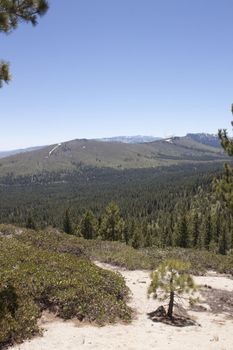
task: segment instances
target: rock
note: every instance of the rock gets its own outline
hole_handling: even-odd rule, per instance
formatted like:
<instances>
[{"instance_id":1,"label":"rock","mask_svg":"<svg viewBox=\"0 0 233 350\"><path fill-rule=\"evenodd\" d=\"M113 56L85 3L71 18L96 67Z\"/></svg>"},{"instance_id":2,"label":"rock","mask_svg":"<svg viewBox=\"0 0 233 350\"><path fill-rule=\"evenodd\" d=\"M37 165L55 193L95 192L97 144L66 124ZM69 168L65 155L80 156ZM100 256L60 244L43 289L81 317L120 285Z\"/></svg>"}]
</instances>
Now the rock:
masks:
<instances>
[{"instance_id":1,"label":"rock","mask_svg":"<svg viewBox=\"0 0 233 350\"><path fill-rule=\"evenodd\" d=\"M164 307L165 306L159 306L156 310L150 313L148 313L148 317L149 316L152 318L156 316L157 317L165 317L166 315L166 311Z\"/></svg>"}]
</instances>

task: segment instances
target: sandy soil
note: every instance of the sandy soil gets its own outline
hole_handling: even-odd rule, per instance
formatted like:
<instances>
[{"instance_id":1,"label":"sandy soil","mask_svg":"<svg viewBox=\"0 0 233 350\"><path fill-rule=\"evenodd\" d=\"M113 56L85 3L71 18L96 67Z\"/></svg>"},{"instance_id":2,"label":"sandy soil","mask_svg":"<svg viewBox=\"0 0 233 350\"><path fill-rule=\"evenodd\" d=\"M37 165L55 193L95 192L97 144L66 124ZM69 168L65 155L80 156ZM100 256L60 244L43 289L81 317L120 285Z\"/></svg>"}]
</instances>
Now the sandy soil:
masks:
<instances>
[{"instance_id":1,"label":"sandy soil","mask_svg":"<svg viewBox=\"0 0 233 350\"><path fill-rule=\"evenodd\" d=\"M153 299L147 299L147 288L150 280L148 271L129 271L113 267L106 264L101 264L102 267L119 271L125 278L127 284L132 292L132 297L129 305L136 310L136 319L129 325L124 325L120 324L102 327L96 327L88 325L80 326L71 321L67 322L57 319L51 319L47 318L43 326L45 330L43 337L38 337L19 346L12 347L11 350L67 350L88 349L103 350L107 349L112 350L118 349L137 350L157 349L162 350L233 350L233 320L228 313L219 314L215 314L209 311L200 312L194 311L189 311L189 314L194 317L201 326L192 326L180 328L159 323L155 323L148 318L147 313L155 310L161 304ZM195 277L196 282L199 284L207 285L215 289L221 289L229 292L233 291L233 280L223 276L218 276L212 273L210 275L202 277Z\"/></svg>"}]
</instances>

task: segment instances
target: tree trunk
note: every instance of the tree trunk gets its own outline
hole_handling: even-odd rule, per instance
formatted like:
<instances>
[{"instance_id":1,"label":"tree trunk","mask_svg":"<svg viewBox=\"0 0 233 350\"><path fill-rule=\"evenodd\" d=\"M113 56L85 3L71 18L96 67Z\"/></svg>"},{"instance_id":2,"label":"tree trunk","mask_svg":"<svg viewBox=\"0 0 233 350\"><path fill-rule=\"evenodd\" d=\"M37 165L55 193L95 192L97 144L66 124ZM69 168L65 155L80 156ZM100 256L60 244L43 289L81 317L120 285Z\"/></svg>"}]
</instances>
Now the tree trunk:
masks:
<instances>
[{"instance_id":1,"label":"tree trunk","mask_svg":"<svg viewBox=\"0 0 233 350\"><path fill-rule=\"evenodd\" d=\"M172 319L173 314L174 298L174 291L171 291L170 294L169 306L168 307L167 316Z\"/></svg>"}]
</instances>

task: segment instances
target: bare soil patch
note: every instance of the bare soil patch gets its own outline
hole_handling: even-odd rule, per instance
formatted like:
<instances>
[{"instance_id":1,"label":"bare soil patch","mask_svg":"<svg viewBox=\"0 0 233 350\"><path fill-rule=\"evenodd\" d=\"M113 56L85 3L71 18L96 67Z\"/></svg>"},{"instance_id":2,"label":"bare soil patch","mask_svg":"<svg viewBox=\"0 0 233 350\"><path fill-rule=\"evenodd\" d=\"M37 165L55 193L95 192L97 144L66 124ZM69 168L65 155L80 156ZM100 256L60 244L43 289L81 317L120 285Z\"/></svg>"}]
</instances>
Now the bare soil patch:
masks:
<instances>
[{"instance_id":1,"label":"bare soil patch","mask_svg":"<svg viewBox=\"0 0 233 350\"><path fill-rule=\"evenodd\" d=\"M214 314L226 314L233 319L233 293L229 291L220 289L211 288L210 286L206 286L200 290L200 293L203 299L203 302L209 306L208 311L213 313ZM195 305L190 308L195 311L203 312L207 311L206 308L199 304L200 305Z\"/></svg>"}]
</instances>

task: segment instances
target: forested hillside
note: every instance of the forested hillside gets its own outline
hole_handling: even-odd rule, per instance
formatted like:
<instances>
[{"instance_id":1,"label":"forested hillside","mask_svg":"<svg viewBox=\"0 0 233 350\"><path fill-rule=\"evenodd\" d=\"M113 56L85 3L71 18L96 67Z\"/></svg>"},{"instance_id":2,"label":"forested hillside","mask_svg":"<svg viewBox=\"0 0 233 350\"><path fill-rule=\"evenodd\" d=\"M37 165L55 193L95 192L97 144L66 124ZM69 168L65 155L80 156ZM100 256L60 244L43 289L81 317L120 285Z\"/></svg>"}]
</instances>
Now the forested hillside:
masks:
<instances>
[{"instance_id":1,"label":"forested hillside","mask_svg":"<svg viewBox=\"0 0 233 350\"><path fill-rule=\"evenodd\" d=\"M19 224L33 228L43 228L50 225L70 231L70 233L87 238L97 238L122 241L136 248L155 245L161 247L172 246L204 248L208 250L218 251L224 254L232 248L231 221L231 216L224 204L220 202L213 190L213 180L222 173L222 163L201 164L166 167L155 169L132 169L119 171L113 169L99 168L84 168L80 171L71 173L64 181L56 181L56 174L53 182L49 180L36 183L24 182L25 178L19 178L18 181L0 186L0 196L5 199L0 202L0 222Z\"/></svg>"},{"instance_id":2,"label":"forested hillside","mask_svg":"<svg viewBox=\"0 0 233 350\"><path fill-rule=\"evenodd\" d=\"M41 149L15 155L0 160L0 183L8 183L16 178L21 177L25 178L29 177L30 181L36 182L47 179L52 175L53 180L60 180L74 172L78 172L84 168L88 167L103 168L111 168L120 170L129 169L153 168L183 164L192 164L222 161L226 160L226 156L220 147L213 147L196 141L189 137L176 137L168 139L138 144L130 144L115 142L105 142L90 140L75 140L45 147Z\"/></svg>"}]
</instances>

